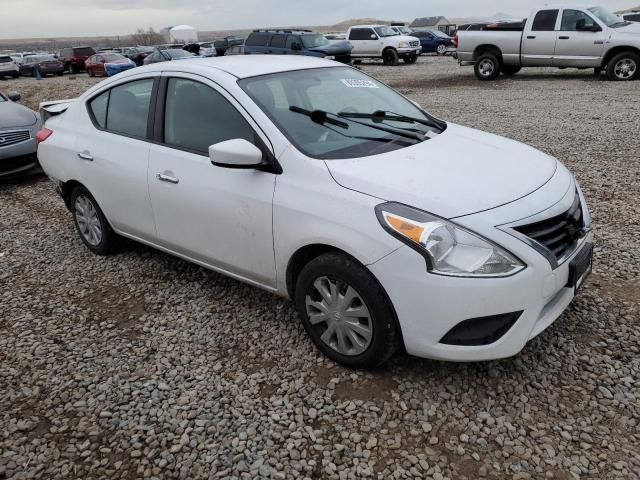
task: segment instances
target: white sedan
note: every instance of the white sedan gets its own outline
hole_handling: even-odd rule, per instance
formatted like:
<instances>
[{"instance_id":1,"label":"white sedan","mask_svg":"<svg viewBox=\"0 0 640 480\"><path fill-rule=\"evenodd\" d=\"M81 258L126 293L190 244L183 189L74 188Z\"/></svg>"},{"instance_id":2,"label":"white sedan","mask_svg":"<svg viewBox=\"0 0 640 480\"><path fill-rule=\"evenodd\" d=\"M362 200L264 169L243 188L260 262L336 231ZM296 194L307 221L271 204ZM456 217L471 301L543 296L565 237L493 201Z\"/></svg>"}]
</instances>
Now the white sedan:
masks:
<instances>
[{"instance_id":1,"label":"white sedan","mask_svg":"<svg viewBox=\"0 0 640 480\"><path fill-rule=\"evenodd\" d=\"M236 56L168 62L129 71L100 83L69 104L58 104L38 137L40 162L72 213L81 241L96 254L112 253L118 236L127 237L293 300L310 339L329 357L349 367L373 367L386 362L402 345L411 355L455 361L479 361L513 356L562 314L590 271L593 247L588 209L576 180L559 161L526 145L439 120L397 92L353 68L326 60L297 56Z\"/></svg>"}]
</instances>

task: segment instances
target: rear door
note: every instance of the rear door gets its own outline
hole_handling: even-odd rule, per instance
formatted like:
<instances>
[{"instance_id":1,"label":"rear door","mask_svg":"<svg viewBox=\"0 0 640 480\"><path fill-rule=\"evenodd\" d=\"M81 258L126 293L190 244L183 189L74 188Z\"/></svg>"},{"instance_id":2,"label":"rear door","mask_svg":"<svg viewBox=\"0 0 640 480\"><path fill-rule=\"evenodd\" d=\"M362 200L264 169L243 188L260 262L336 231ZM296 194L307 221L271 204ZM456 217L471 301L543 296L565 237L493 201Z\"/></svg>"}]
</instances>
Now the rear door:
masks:
<instances>
[{"instance_id":1,"label":"rear door","mask_svg":"<svg viewBox=\"0 0 640 480\"><path fill-rule=\"evenodd\" d=\"M557 33L557 40L554 61L554 66L575 67L597 67L601 65L606 37L606 33L598 21L585 11L577 9L563 9L562 14L560 29ZM578 30L579 25L589 28L599 29L599 31L590 31Z\"/></svg>"},{"instance_id":2,"label":"rear door","mask_svg":"<svg viewBox=\"0 0 640 480\"><path fill-rule=\"evenodd\" d=\"M282 34L274 34L271 38L269 46L270 46L270 54L283 54L287 53L285 47L286 39L286 35Z\"/></svg>"},{"instance_id":3,"label":"rear door","mask_svg":"<svg viewBox=\"0 0 640 480\"><path fill-rule=\"evenodd\" d=\"M247 39L245 44L246 48L246 52L252 54L263 54L268 53L269 48L268 45L271 35L266 32L253 32Z\"/></svg>"},{"instance_id":4,"label":"rear door","mask_svg":"<svg viewBox=\"0 0 640 480\"><path fill-rule=\"evenodd\" d=\"M559 9L544 9L537 12L534 17L532 22L530 19L525 28L522 41L521 53L523 66L552 66L557 37L557 29L559 22Z\"/></svg>"}]
</instances>

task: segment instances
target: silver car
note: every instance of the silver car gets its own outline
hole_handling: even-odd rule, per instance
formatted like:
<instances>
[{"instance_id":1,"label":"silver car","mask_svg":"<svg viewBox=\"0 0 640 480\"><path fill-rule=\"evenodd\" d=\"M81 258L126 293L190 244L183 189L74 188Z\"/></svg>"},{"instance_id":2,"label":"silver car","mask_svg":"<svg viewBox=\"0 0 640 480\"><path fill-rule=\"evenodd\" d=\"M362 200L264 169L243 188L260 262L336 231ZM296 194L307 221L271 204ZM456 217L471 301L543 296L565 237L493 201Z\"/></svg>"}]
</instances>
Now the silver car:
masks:
<instances>
[{"instance_id":1,"label":"silver car","mask_svg":"<svg viewBox=\"0 0 640 480\"><path fill-rule=\"evenodd\" d=\"M39 168L36 153L36 134L41 129L42 123L38 114L16 102L20 100L20 95L16 92L11 92L6 96L0 92L0 177L5 177L29 173Z\"/></svg>"}]
</instances>

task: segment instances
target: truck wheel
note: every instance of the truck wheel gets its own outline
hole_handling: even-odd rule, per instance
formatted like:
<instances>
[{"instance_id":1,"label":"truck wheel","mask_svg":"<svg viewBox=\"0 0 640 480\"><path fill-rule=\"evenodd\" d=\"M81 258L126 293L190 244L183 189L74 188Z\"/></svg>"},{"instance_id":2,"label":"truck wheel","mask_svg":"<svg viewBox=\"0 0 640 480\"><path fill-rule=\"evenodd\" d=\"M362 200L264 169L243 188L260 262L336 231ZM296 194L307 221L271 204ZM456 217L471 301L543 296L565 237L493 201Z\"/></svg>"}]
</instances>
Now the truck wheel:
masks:
<instances>
[{"instance_id":1,"label":"truck wheel","mask_svg":"<svg viewBox=\"0 0 640 480\"><path fill-rule=\"evenodd\" d=\"M415 64L417 60L418 56L416 55L410 55L408 56L403 58L404 63L409 64Z\"/></svg>"},{"instance_id":2,"label":"truck wheel","mask_svg":"<svg viewBox=\"0 0 640 480\"><path fill-rule=\"evenodd\" d=\"M386 50L384 50L382 56L383 62L385 65L394 66L398 65L399 59L399 57L397 51L391 48L390 48Z\"/></svg>"},{"instance_id":3,"label":"truck wheel","mask_svg":"<svg viewBox=\"0 0 640 480\"><path fill-rule=\"evenodd\" d=\"M623 52L613 57L608 63L606 69L606 73L609 80L614 81L627 81L634 80L640 77L640 56L630 51L628 52Z\"/></svg>"},{"instance_id":4,"label":"truck wheel","mask_svg":"<svg viewBox=\"0 0 640 480\"><path fill-rule=\"evenodd\" d=\"M475 74L478 79L482 81L489 81L496 80L500 74L501 66L497 57L492 53L483 53L477 57L474 67Z\"/></svg>"},{"instance_id":5,"label":"truck wheel","mask_svg":"<svg viewBox=\"0 0 640 480\"><path fill-rule=\"evenodd\" d=\"M501 71L504 75L509 76L514 75L520 71L521 67L520 66L504 65L501 67Z\"/></svg>"}]
</instances>

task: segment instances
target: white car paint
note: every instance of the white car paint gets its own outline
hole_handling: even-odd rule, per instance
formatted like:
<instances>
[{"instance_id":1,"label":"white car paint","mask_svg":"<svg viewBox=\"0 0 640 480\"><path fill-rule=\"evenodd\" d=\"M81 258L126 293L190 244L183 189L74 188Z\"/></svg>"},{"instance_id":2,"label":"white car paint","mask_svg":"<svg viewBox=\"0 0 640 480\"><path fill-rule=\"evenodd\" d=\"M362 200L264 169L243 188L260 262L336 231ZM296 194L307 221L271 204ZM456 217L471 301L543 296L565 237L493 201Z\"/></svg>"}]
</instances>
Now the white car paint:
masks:
<instances>
[{"instance_id":1,"label":"white car paint","mask_svg":"<svg viewBox=\"0 0 640 480\"><path fill-rule=\"evenodd\" d=\"M373 273L394 305L406 350L416 356L458 361L486 360L514 355L532 338L549 326L573 300L574 289L566 287L570 262L593 237L590 233L580 240L560 265L554 265L528 242L514 234L510 227L547 219L567 210L579 189L572 175L557 160L522 144L452 124L442 133L421 143L385 154L349 160L318 160L301 153L238 84L238 79L296 70L332 68L342 64L310 57L284 56L235 56L161 63L129 71L99 83L66 107L66 113L49 118L45 126L54 132L38 149L41 165L50 178L59 185L74 180L88 187L117 233L281 295L289 296L286 273L290 260L299 249L311 245L327 245L348 253ZM85 102L99 92L130 80L164 75L198 79L220 92L245 118L282 167L281 175L252 169L229 169L212 165L208 157L98 130L91 124ZM375 207L387 201L399 202L454 221L517 256L527 267L512 276L488 278L451 277L427 272L423 256L384 230L375 213ZM522 310L522 317L501 339L487 346L447 346L439 342L445 333L464 320ZM580 192L585 228L589 227L588 209ZM159 182L157 175L169 175L176 183Z\"/></svg>"}]
</instances>

